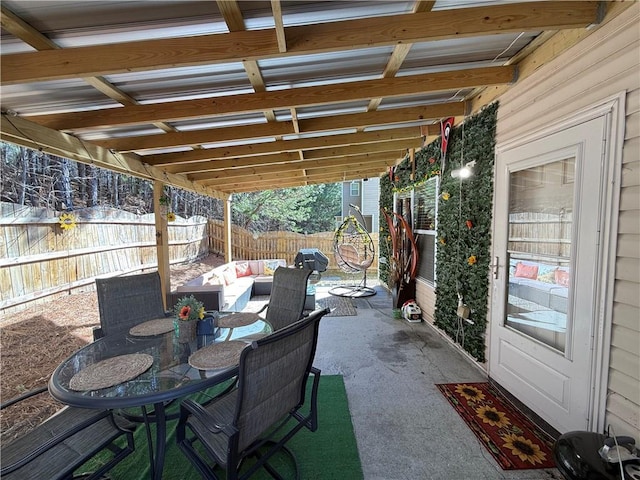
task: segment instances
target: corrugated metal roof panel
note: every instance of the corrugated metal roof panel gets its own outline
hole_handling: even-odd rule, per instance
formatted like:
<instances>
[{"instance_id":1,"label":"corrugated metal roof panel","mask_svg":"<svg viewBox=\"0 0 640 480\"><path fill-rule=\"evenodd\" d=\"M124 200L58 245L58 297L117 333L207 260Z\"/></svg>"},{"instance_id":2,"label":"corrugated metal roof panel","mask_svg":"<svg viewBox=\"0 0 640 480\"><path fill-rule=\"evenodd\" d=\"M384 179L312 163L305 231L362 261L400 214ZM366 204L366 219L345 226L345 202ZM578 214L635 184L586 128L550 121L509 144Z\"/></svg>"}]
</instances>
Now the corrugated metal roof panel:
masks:
<instances>
[{"instance_id":1,"label":"corrugated metal roof panel","mask_svg":"<svg viewBox=\"0 0 640 480\"><path fill-rule=\"evenodd\" d=\"M502 64L536 37L538 33L505 34L477 37L451 39L413 44L406 58L398 75L403 75L425 73L432 71L439 71L457 68L470 68L474 66L486 66Z\"/></svg>"},{"instance_id":2,"label":"corrugated metal roof panel","mask_svg":"<svg viewBox=\"0 0 640 480\"><path fill-rule=\"evenodd\" d=\"M69 79L71 80L56 81L2 86L2 107L17 112L22 115L30 115L49 114L82 110L95 110L105 108L112 108L121 107L119 103L109 98L80 79Z\"/></svg>"},{"instance_id":3,"label":"corrugated metal roof panel","mask_svg":"<svg viewBox=\"0 0 640 480\"><path fill-rule=\"evenodd\" d=\"M379 78L392 52L392 47L379 47L375 48L335 52L261 60L258 63L268 90L277 90L285 88L290 88L357 81Z\"/></svg>"}]
</instances>

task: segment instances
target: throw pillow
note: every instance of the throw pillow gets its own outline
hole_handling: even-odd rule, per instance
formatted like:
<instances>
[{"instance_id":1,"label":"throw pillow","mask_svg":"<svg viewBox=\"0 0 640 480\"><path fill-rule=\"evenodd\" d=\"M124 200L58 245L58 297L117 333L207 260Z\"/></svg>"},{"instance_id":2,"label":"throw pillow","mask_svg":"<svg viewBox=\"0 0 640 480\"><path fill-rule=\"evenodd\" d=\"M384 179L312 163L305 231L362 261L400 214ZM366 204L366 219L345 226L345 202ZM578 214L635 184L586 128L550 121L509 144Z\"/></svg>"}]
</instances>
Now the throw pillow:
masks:
<instances>
[{"instance_id":1,"label":"throw pillow","mask_svg":"<svg viewBox=\"0 0 640 480\"><path fill-rule=\"evenodd\" d=\"M209 285L224 285L225 283L224 279L219 276L215 274L214 274L212 275L211 275L206 283Z\"/></svg>"},{"instance_id":2,"label":"throw pillow","mask_svg":"<svg viewBox=\"0 0 640 480\"><path fill-rule=\"evenodd\" d=\"M515 277L519 277L524 278L536 280L538 275L538 265L526 265L519 261L516 265Z\"/></svg>"},{"instance_id":3,"label":"throw pillow","mask_svg":"<svg viewBox=\"0 0 640 480\"><path fill-rule=\"evenodd\" d=\"M273 275L276 269L280 266L280 262L277 260L265 260L264 263L264 274L267 275Z\"/></svg>"},{"instance_id":4,"label":"throw pillow","mask_svg":"<svg viewBox=\"0 0 640 480\"><path fill-rule=\"evenodd\" d=\"M235 265L236 275L238 278L252 275L252 271L251 270L248 262L236 262Z\"/></svg>"},{"instance_id":5,"label":"throw pillow","mask_svg":"<svg viewBox=\"0 0 640 480\"><path fill-rule=\"evenodd\" d=\"M555 283L555 270L558 268L555 266L541 264L538 268L537 280L544 283L551 283L551 284Z\"/></svg>"},{"instance_id":6,"label":"throw pillow","mask_svg":"<svg viewBox=\"0 0 640 480\"><path fill-rule=\"evenodd\" d=\"M560 269L555 270L555 283L562 286L567 287L569 287L570 276L568 271Z\"/></svg>"},{"instance_id":7,"label":"throw pillow","mask_svg":"<svg viewBox=\"0 0 640 480\"><path fill-rule=\"evenodd\" d=\"M228 267L223 270L223 276L225 281L225 285L229 286L235 282L237 278L235 268L231 267L232 268Z\"/></svg>"},{"instance_id":8,"label":"throw pillow","mask_svg":"<svg viewBox=\"0 0 640 480\"><path fill-rule=\"evenodd\" d=\"M538 274L537 280L544 283L548 283L552 284L556 283L555 280L556 274L556 270L553 270L543 274L542 275Z\"/></svg>"}]
</instances>

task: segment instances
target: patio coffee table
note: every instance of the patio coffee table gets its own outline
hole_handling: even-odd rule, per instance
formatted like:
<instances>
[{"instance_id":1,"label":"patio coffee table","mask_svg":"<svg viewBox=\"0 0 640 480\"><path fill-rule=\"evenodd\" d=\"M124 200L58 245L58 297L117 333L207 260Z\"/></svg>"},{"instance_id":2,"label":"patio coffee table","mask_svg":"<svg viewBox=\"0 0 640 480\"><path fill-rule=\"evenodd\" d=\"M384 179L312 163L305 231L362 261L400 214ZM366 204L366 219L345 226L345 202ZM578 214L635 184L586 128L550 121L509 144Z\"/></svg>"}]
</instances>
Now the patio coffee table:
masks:
<instances>
[{"instance_id":1,"label":"patio coffee table","mask_svg":"<svg viewBox=\"0 0 640 480\"><path fill-rule=\"evenodd\" d=\"M49 391L54 398L70 406L98 409L121 409L131 407L144 407L152 404L154 409L153 420L156 424L156 448L149 448L152 479L162 479L166 443L166 420L165 404L169 401L209 388L237 375L239 348L220 348L220 358L216 360L216 344L232 343L221 340L226 336L228 340L231 335L214 336L204 335L189 343L178 343L173 331L153 336L107 336L87 345L63 361L54 371L49 382ZM236 345L245 336L251 335L258 331L271 334L271 326L261 318L249 325L233 328L233 341ZM188 359L200 350L205 350L208 364L216 367L203 369L194 367ZM149 429L151 420L145 413L145 427ZM94 385L107 387L90 390ZM195 355L196 359L204 355Z\"/></svg>"}]
</instances>

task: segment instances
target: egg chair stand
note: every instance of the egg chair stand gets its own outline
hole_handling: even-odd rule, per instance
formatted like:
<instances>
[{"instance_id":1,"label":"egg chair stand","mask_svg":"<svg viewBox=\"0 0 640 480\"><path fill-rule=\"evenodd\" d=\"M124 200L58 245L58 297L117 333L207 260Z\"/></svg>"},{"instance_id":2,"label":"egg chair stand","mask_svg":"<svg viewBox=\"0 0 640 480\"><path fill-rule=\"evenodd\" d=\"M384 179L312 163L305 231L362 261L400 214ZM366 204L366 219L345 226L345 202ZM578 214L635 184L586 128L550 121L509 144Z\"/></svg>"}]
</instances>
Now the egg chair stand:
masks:
<instances>
[{"instance_id":1,"label":"egg chair stand","mask_svg":"<svg viewBox=\"0 0 640 480\"><path fill-rule=\"evenodd\" d=\"M353 298L371 297L377 293L373 288L367 286L367 270L372 264L375 257L375 250L371 236L363 225L364 220L360 211L357 207L351 205L359 214L363 222L358 221L354 215L349 215L335 232L334 239L334 254L337 265L343 271L347 273L363 273L363 280L357 285L340 285L329 290L330 295Z\"/></svg>"}]
</instances>

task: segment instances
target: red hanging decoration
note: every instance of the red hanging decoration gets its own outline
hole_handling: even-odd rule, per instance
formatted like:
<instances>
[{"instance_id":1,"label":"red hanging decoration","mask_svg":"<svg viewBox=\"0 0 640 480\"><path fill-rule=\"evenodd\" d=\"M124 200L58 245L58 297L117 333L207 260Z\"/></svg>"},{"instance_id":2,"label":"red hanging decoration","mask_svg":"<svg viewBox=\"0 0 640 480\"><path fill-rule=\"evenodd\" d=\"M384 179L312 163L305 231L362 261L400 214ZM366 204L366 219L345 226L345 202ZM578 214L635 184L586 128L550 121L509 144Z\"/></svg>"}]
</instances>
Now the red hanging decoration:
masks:
<instances>
[{"instance_id":1,"label":"red hanging decoration","mask_svg":"<svg viewBox=\"0 0 640 480\"><path fill-rule=\"evenodd\" d=\"M450 117L445 120L441 122L441 136L442 134L441 151L444 156L447 151L448 143L451 129L453 125L455 119L454 117Z\"/></svg>"},{"instance_id":2,"label":"red hanging decoration","mask_svg":"<svg viewBox=\"0 0 640 480\"><path fill-rule=\"evenodd\" d=\"M471 220L466 220L466 225L469 230L473 227L473 224Z\"/></svg>"}]
</instances>

